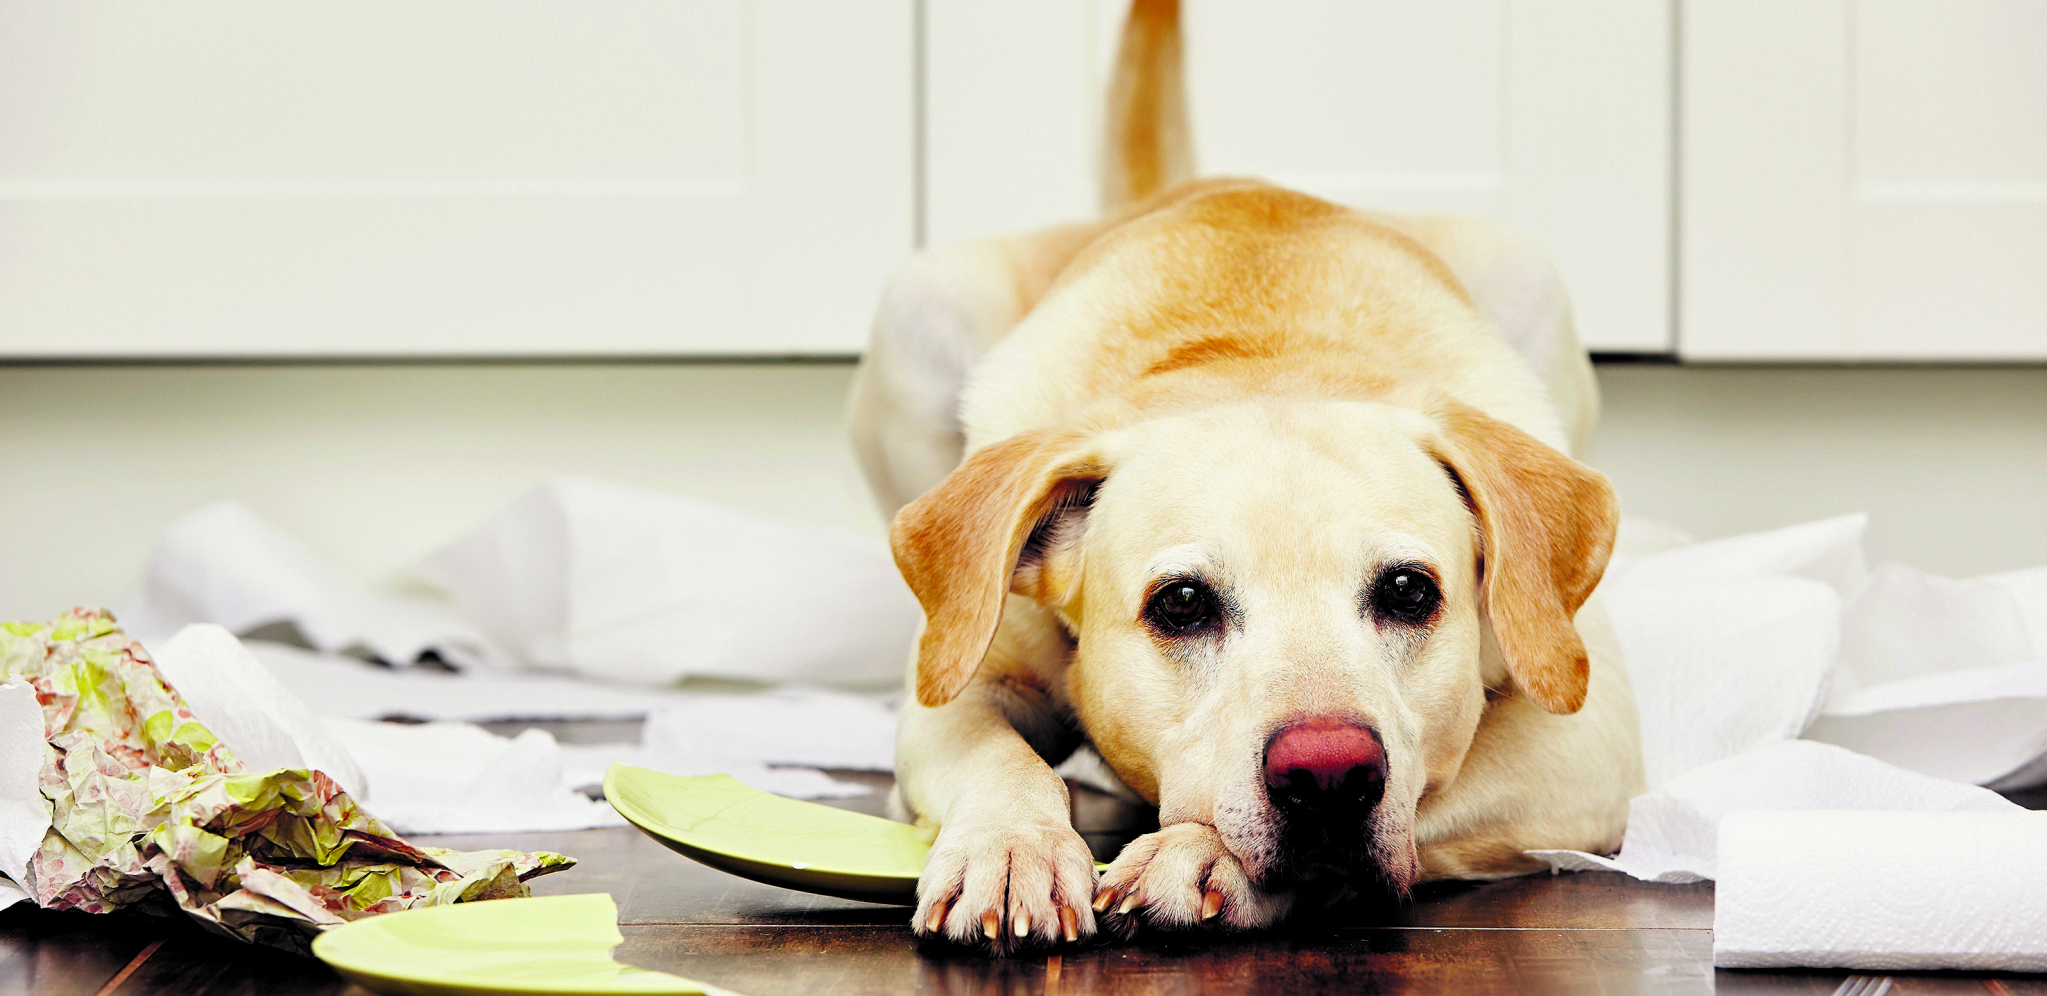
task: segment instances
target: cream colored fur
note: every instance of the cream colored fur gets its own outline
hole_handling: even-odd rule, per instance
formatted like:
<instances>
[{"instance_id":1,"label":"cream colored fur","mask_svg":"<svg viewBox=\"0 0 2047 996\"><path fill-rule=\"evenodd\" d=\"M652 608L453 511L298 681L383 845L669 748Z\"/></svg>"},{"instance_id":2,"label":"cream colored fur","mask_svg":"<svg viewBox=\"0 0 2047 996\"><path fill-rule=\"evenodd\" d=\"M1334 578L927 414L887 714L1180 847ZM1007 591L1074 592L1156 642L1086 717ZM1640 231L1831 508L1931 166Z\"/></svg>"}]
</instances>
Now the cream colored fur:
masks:
<instances>
[{"instance_id":1,"label":"cream colored fur","mask_svg":"<svg viewBox=\"0 0 2047 996\"><path fill-rule=\"evenodd\" d=\"M919 931L1004 949L1091 936L1110 918L1165 929L1269 926L1293 908L1293 889L1275 877L1274 819L1259 776L1262 747L1277 726L1309 714L1359 717L1380 732L1389 765L1385 798L1359 833L1395 888L1436 877L1498 877L1536 870L1526 848L1614 849L1642 778L1633 702L1610 626L1596 600L1577 607L1603 567L1614 515L1605 481L1569 459L1596 419L1597 397L1558 276L1541 251L1485 222L1365 215L1248 180L1184 184L1097 222L921 252L890 283L851 402L852 436L927 617L897 746L899 804L936 835L915 919ZM1098 882L1053 766L1080 746L1095 748L1129 787L1159 807L1161 830L1129 846ZM1200 570L1228 578L1243 624L1210 646L1165 645L1140 619L1146 585L1165 573ZM1361 619L1358 593L1380 564L1420 562L1439 572L1446 601L1423 635ZM1469 483L1469 505L1445 469Z\"/></svg>"}]
</instances>

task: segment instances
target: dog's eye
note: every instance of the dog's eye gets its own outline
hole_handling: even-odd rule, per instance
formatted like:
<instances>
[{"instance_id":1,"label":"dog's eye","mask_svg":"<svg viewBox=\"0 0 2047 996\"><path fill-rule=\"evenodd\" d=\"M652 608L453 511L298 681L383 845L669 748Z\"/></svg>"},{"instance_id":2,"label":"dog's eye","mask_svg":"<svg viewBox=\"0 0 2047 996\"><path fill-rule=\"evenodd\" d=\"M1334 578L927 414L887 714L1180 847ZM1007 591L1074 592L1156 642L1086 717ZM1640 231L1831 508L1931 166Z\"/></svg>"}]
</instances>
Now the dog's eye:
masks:
<instances>
[{"instance_id":1,"label":"dog's eye","mask_svg":"<svg viewBox=\"0 0 2047 996\"><path fill-rule=\"evenodd\" d=\"M1182 633L1205 626L1216 618L1215 597L1206 585L1192 579L1175 579L1166 584L1154 593L1146 607L1146 615L1161 631L1168 633Z\"/></svg>"},{"instance_id":2,"label":"dog's eye","mask_svg":"<svg viewBox=\"0 0 2047 996\"><path fill-rule=\"evenodd\" d=\"M1373 588L1371 600L1375 608L1389 618L1408 623L1420 623L1433 616L1441 600L1440 592L1433 578L1418 569L1410 567L1396 567L1383 572Z\"/></svg>"}]
</instances>

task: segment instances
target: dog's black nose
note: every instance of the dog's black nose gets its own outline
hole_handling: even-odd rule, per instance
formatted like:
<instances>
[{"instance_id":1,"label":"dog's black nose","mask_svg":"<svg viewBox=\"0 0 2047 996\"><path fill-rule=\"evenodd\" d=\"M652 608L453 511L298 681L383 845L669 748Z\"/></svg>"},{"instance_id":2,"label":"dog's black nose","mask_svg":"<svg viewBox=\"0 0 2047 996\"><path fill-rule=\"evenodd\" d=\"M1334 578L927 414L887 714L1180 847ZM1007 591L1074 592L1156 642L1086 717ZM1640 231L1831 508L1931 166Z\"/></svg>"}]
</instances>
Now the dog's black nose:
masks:
<instances>
[{"instance_id":1,"label":"dog's black nose","mask_svg":"<svg viewBox=\"0 0 2047 996\"><path fill-rule=\"evenodd\" d=\"M1263 774L1268 797L1277 808L1300 815L1363 815L1375 807L1383 794L1387 768L1384 748L1376 732L1368 727L1334 719L1308 719L1281 730L1267 744Z\"/></svg>"}]
</instances>

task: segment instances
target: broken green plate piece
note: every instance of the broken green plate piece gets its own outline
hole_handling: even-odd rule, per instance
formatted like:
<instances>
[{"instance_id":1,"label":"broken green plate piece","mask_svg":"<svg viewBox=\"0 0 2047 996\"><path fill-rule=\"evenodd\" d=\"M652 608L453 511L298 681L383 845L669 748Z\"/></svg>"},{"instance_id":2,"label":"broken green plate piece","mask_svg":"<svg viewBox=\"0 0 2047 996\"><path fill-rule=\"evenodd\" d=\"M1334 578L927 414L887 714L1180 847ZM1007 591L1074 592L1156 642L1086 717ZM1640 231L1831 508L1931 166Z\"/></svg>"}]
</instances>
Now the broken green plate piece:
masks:
<instances>
[{"instance_id":1,"label":"broken green plate piece","mask_svg":"<svg viewBox=\"0 0 2047 996\"><path fill-rule=\"evenodd\" d=\"M930 846L912 825L765 793L727 775L684 777L613 763L604 778L605 797L624 818L666 846L700 862L738 876L800 891L880 904L915 905L917 883Z\"/></svg>"},{"instance_id":2,"label":"broken green plate piece","mask_svg":"<svg viewBox=\"0 0 2047 996\"><path fill-rule=\"evenodd\" d=\"M609 996L616 993L649 996L733 996L730 992L665 973L637 968L613 961L610 952L624 940L616 925L616 908L611 896L602 893L472 902L414 909L362 919L325 931L313 940L312 952L342 975L373 992L395 996Z\"/></svg>"},{"instance_id":3,"label":"broken green plate piece","mask_svg":"<svg viewBox=\"0 0 2047 996\"><path fill-rule=\"evenodd\" d=\"M614 763L604 778L605 799L628 821L669 848L705 864L737 876L798 891L886 905L916 906L916 886L931 846L914 826L816 803L785 798L755 789L728 775L685 777ZM1108 868L1098 861L1097 873Z\"/></svg>"}]
</instances>

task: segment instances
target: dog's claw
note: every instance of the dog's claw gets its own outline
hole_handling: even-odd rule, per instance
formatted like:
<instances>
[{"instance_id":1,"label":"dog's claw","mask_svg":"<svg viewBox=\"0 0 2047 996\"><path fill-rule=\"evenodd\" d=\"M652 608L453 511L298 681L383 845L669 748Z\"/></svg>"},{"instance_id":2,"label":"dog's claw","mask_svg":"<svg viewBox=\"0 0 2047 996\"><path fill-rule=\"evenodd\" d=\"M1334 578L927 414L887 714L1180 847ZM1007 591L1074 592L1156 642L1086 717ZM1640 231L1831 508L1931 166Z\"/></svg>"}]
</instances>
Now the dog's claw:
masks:
<instances>
[{"instance_id":1,"label":"dog's claw","mask_svg":"<svg viewBox=\"0 0 2047 996\"><path fill-rule=\"evenodd\" d=\"M1290 910L1292 895L1262 891L1254 885L1211 826L1183 822L1139 838L1126 847L1105 875L1098 894L1097 910L1109 912L1108 924L1111 931L1128 938L1146 930L1166 932L1219 928L1254 929L1274 925Z\"/></svg>"},{"instance_id":2,"label":"dog's claw","mask_svg":"<svg viewBox=\"0 0 2047 996\"><path fill-rule=\"evenodd\" d=\"M1096 931L1095 915L1085 905L1097 886L1092 860L1082 839L1068 825L1010 825L991 830L968 821L959 821L940 831L918 888L924 904L913 920L920 936L1005 955L1060 944L1062 936L1074 941L1084 940Z\"/></svg>"}]
</instances>

